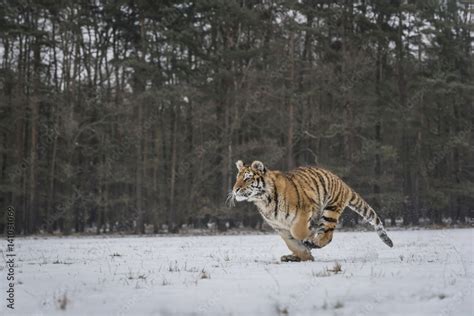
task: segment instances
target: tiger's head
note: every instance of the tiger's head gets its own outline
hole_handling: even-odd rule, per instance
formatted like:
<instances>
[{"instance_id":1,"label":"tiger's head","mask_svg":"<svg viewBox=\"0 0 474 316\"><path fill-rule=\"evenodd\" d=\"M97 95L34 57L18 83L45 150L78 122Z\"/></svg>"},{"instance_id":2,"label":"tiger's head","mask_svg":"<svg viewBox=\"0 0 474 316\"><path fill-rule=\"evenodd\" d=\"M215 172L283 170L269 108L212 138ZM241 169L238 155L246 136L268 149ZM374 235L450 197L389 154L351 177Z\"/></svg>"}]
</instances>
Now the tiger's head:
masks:
<instances>
[{"instance_id":1,"label":"tiger's head","mask_svg":"<svg viewBox=\"0 0 474 316\"><path fill-rule=\"evenodd\" d=\"M255 201L262 198L265 192L265 182L264 178L267 171L263 163L259 161L254 161L250 166L246 165L240 160L236 162L236 164L238 171L237 177L231 193L233 199L237 201Z\"/></svg>"}]
</instances>

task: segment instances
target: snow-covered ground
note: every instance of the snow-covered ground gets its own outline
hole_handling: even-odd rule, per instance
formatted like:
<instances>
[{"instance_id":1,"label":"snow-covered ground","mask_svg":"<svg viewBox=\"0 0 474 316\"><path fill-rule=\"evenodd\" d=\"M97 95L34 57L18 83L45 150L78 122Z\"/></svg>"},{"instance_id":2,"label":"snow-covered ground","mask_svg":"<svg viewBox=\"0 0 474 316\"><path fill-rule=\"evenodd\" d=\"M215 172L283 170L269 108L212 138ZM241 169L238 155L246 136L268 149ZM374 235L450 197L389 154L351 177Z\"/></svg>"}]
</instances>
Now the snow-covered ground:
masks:
<instances>
[{"instance_id":1,"label":"snow-covered ground","mask_svg":"<svg viewBox=\"0 0 474 316\"><path fill-rule=\"evenodd\" d=\"M293 263L279 263L280 256L289 253L281 239L276 235L153 237L124 237L16 238L16 258L15 313L6 309L6 269L3 263L0 267L1 287L0 315L266 315L473 315L473 251L474 229L446 230L388 231L396 246L389 248L380 240L375 232L336 232L332 243L323 249L313 250L315 262ZM5 258L6 241L0 243ZM336 262L340 263L341 271L337 273Z\"/></svg>"}]
</instances>

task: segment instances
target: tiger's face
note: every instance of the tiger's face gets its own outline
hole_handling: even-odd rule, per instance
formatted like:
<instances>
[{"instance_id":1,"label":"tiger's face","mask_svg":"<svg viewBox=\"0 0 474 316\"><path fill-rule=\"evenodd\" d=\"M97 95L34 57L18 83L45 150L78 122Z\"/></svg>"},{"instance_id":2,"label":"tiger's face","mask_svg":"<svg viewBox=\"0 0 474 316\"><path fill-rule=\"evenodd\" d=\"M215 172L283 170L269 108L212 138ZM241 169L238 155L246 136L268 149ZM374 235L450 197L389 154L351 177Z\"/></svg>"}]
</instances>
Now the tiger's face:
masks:
<instances>
[{"instance_id":1,"label":"tiger's face","mask_svg":"<svg viewBox=\"0 0 474 316\"><path fill-rule=\"evenodd\" d=\"M264 178L266 170L262 162L258 161L254 161L250 166L245 165L240 159L236 164L238 172L235 184L233 188L232 195L235 200L239 201L253 201L257 200L262 197L265 192L265 182Z\"/></svg>"}]
</instances>

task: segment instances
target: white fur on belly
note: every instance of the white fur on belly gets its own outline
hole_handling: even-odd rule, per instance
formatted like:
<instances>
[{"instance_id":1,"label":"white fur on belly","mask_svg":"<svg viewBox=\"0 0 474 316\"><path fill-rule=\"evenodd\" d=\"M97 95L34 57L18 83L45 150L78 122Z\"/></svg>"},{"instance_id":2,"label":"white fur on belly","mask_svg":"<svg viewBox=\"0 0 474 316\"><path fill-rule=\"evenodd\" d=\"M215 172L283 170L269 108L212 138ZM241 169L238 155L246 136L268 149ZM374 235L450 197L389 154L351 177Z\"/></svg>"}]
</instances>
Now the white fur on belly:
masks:
<instances>
[{"instance_id":1,"label":"white fur on belly","mask_svg":"<svg viewBox=\"0 0 474 316\"><path fill-rule=\"evenodd\" d=\"M277 212L277 216L275 218L274 214L269 212L267 213L260 212L265 220L272 228L282 230L290 230L291 224L293 220L294 216L291 212L287 218L286 215L288 215L284 212Z\"/></svg>"}]
</instances>

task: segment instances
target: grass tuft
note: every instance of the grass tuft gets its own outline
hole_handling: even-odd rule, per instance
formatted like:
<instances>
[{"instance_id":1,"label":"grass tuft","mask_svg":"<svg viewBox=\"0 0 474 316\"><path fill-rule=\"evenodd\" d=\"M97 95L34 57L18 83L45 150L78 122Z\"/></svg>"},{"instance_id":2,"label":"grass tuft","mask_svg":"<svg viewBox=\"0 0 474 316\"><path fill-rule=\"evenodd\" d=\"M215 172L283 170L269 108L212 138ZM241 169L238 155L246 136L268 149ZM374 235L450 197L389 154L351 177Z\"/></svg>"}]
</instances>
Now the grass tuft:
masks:
<instances>
[{"instance_id":1,"label":"grass tuft","mask_svg":"<svg viewBox=\"0 0 474 316\"><path fill-rule=\"evenodd\" d=\"M66 291L64 294L56 299L56 301L58 308L62 310L66 310L67 306L70 301L67 296L67 295Z\"/></svg>"},{"instance_id":2,"label":"grass tuft","mask_svg":"<svg viewBox=\"0 0 474 316\"><path fill-rule=\"evenodd\" d=\"M287 307L285 306L281 306L277 304L276 307L277 316L278 315L285 316L289 315L289 312Z\"/></svg>"},{"instance_id":3,"label":"grass tuft","mask_svg":"<svg viewBox=\"0 0 474 316\"><path fill-rule=\"evenodd\" d=\"M211 278L210 273L209 273L203 269L200 274L200 279L209 279Z\"/></svg>"},{"instance_id":4,"label":"grass tuft","mask_svg":"<svg viewBox=\"0 0 474 316\"><path fill-rule=\"evenodd\" d=\"M342 267L340 263L336 261L333 267L333 268L327 270L330 272L332 272L336 274L340 273L342 271Z\"/></svg>"},{"instance_id":5,"label":"grass tuft","mask_svg":"<svg viewBox=\"0 0 474 316\"><path fill-rule=\"evenodd\" d=\"M167 279L163 277L162 282L162 286L166 286L171 284Z\"/></svg>"},{"instance_id":6,"label":"grass tuft","mask_svg":"<svg viewBox=\"0 0 474 316\"><path fill-rule=\"evenodd\" d=\"M171 272L178 272L180 271L180 267L179 269L177 261L173 261L175 262L170 262L169 265L168 271Z\"/></svg>"},{"instance_id":7,"label":"grass tuft","mask_svg":"<svg viewBox=\"0 0 474 316\"><path fill-rule=\"evenodd\" d=\"M312 271L312 276L315 277L329 277L331 275L327 268L323 270L318 272Z\"/></svg>"}]
</instances>

